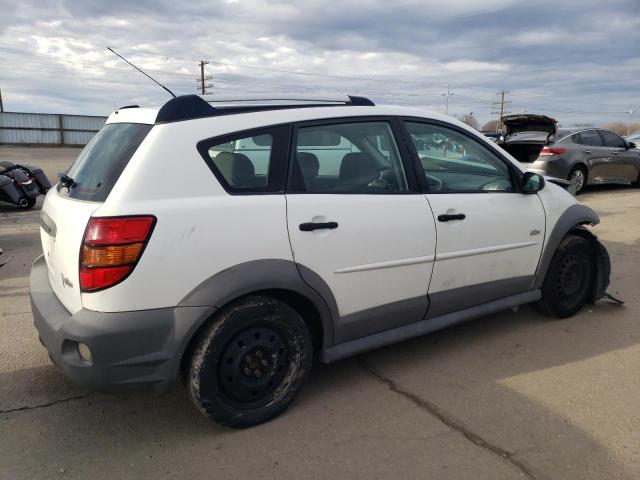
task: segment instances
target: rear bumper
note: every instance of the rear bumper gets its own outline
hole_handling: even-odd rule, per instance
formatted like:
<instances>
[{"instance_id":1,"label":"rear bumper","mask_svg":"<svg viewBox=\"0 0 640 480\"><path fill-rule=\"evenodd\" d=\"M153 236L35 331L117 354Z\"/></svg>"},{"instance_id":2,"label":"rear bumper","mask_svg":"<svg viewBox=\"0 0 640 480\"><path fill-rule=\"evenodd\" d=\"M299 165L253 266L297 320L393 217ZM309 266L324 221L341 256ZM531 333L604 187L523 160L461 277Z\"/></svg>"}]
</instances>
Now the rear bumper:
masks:
<instances>
[{"instance_id":1,"label":"rear bumper","mask_svg":"<svg viewBox=\"0 0 640 480\"><path fill-rule=\"evenodd\" d=\"M140 311L110 313L82 310L73 315L64 308L55 295L49 283L46 263L42 255L33 263L30 279L30 295L34 322L42 343L46 347L53 362L75 383L92 390L109 393L136 391L150 391L163 392L171 389L178 376L182 356L196 330L213 312L212 307L179 307ZM85 344L91 349L92 361L88 362L82 359L78 352L78 341Z\"/></svg>"}]
</instances>

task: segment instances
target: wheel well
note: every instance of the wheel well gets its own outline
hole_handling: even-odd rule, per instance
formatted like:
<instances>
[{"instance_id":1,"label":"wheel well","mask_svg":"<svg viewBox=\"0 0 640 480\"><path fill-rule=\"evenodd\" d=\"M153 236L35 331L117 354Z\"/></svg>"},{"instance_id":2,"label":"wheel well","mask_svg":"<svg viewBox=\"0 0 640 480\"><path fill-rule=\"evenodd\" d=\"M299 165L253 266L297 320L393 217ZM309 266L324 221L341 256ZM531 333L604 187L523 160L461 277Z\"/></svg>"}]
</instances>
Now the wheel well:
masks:
<instances>
[{"instance_id":1,"label":"wheel well","mask_svg":"<svg viewBox=\"0 0 640 480\"><path fill-rule=\"evenodd\" d=\"M311 301L303 295L293 291L282 289L271 289L255 291L235 298L220 306L219 310L230 304L248 296L257 295L266 295L272 297L285 303L298 312L307 325L309 329L313 343L314 352L319 352L323 345L323 330L321 318L317 309ZM210 318L203 322L201 326L193 333L183 354L180 364L180 370L184 380L188 372L189 362L201 332L205 328L212 322L215 317L215 312Z\"/></svg>"}]
</instances>

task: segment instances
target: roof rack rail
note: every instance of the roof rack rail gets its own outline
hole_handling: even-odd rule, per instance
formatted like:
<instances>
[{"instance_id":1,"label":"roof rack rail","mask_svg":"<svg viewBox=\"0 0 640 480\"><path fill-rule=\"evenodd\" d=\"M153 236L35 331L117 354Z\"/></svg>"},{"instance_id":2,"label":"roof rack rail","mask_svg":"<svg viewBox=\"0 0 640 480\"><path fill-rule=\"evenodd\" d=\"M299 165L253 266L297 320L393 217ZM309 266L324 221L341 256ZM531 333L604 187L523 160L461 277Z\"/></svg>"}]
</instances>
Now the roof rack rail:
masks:
<instances>
[{"instance_id":1,"label":"roof rack rail","mask_svg":"<svg viewBox=\"0 0 640 480\"><path fill-rule=\"evenodd\" d=\"M199 95L183 95L170 100L159 110L156 120L156 124L165 123L230 114L283 109L334 106L372 106L376 105L367 97L343 95L327 96L303 95L227 95L223 96Z\"/></svg>"}]
</instances>

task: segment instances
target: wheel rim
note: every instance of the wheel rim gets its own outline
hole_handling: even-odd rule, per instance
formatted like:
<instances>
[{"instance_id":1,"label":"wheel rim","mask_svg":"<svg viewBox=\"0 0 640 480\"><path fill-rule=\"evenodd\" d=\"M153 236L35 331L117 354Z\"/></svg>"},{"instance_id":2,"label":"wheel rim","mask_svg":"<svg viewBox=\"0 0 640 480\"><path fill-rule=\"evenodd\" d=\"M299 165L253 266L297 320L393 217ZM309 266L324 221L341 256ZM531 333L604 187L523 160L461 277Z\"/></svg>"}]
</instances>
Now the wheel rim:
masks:
<instances>
[{"instance_id":1,"label":"wheel rim","mask_svg":"<svg viewBox=\"0 0 640 480\"><path fill-rule=\"evenodd\" d=\"M580 169L576 169L576 170L572 172L570 179L571 182L573 187L576 192L581 190L583 187L585 183L585 176L584 172Z\"/></svg>"},{"instance_id":2,"label":"wheel rim","mask_svg":"<svg viewBox=\"0 0 640 480\"><path fill-rule=\"evenodd\" d=\"M259 402L276 390L286 375L290 357L287 343L281 333L272 328L264 326L252 326L240 332L227 343L219 360L218 369L218 381L224 394L233 402L243 405L250 405Z\"/></svg>"},{"instance_id":3,"label":"wheel rim","mask_svg":"<svg viewBox=\"0 0 640 480\"><path fill-rule=\"evenodd\" d=\"M587 286L588 276L588 268L584 261L589 261L576 254L570 254L565 257L562 262L558 271L556 279L556 290L561 303L568 307L573 306L580 301Z\"/></svg>"}]
</instances>

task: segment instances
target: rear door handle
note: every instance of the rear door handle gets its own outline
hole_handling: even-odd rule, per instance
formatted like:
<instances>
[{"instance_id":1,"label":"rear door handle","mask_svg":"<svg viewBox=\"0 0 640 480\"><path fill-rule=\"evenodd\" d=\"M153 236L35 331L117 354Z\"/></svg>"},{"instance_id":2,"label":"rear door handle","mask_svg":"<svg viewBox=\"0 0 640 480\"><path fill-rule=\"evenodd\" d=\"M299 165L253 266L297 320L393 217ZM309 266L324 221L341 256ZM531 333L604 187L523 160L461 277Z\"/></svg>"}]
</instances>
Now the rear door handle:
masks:
<instances>
[{"instance_id":1,"label":"rear door handle","mask_svg":"<svg viewBox=\"0 0 640 480\"><path fill-rule=\"evenodd\" d=\"M338 227L338 222L306 222L308 223L303 223L299 225L299 230L305 232L312 231L320 229L334 229Z\"/></svg>"},{"instance_id":2,"label":"rear door handle","mask_svg":"<svg viewBox=\"0 0 640 480\"><path fill-rule=\"evenodd\" d=\"M463 220L467 217L466 216L465 214L460 213L458 214L443 214L438 216L438 221L442 222L446 222L454 220Z\"/></svg>"},{"instance_id":3,"label":"rear door handle","mask_svg":"<svg viewBox=\"0 0 640 480\"><path fill-rule=\"evenodd\" d=\"M587 149L586 149L582 151L586 154L590 154L591 152L591 150Z\"/></svg>"}]
</instances>

